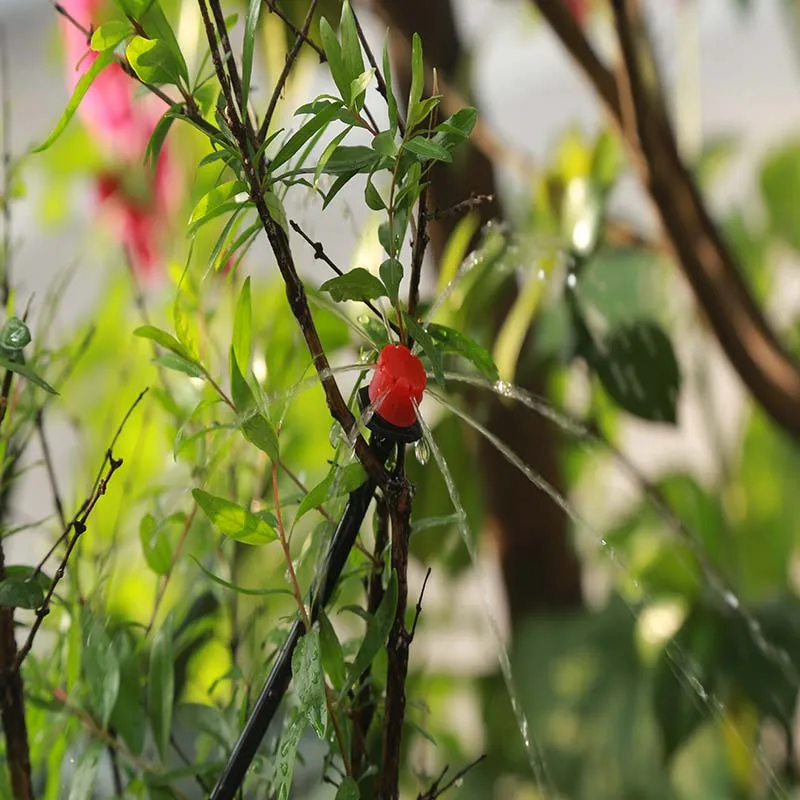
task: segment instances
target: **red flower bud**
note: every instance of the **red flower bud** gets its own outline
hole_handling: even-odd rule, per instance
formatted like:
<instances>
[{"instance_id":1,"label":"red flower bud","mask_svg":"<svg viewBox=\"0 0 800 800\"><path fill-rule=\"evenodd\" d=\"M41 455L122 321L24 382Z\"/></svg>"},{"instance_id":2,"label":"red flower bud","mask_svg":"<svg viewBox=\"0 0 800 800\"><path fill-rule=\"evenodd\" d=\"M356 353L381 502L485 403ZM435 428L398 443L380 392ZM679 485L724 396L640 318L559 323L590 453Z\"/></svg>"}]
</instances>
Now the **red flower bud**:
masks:
<instances>
[{"instance_id":1,"label":"red flower bud","mask_svg":"<svg viewBox=\"0 0 800 800\"><path fill-rule=\"evenodd\" d=\"M414 404L420 403L426 384L426 375L425 370L419 358L413 355L409 349L403 345L388 344L381 350L369 388L369 398L372 403L378 402L376 410L386 421L399 427L406 427L414 423L416 419Z\"/></svg>"}]
</instances>

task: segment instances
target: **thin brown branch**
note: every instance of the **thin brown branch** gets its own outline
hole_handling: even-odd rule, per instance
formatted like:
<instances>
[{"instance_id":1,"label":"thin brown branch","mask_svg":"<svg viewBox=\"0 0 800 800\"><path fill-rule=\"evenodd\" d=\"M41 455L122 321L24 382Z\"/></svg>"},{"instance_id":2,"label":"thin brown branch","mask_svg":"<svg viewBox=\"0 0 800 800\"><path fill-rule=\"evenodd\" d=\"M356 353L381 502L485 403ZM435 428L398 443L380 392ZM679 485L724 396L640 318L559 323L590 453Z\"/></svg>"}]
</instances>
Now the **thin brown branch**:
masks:
<instances>
[{"instance_id":1,"label":"thin brown branch","mask_svg":"<svg viewBox=\"0 0 800 800\"><path fill-rule=\"evenodd\" d=\"M41 446L46 470L53 500L62 529L67 527L67 522L61 497L54 465L49 445L44 426L43 412L40 408L35 415L35 423Z\"/></svg>"},{"instance_id":2,"label":"thin brown branch","mask_svg":"<svg viewBox=\"0 0 800 800\"><path fill-rule=\"evenodd\" d=\"M475 194L466 199L448 207L427 212L426 216L428 221L436 221L450 217L455 216L478 207L484 204L495 202L495 196L490 194Z\"/></svg>"},{"instance_id":3,"label":"thin brown branch","mask_svg":"<svg viewBox=\"0 0 800 800\"><path fill-rule=\"evenodd\" d=\"M240 111L239 119L247 134L247 140L255 151L258 146L255 135L254 127L249 114L248 108L242 105L243 95L241 80L231 46L225 21L225 16L222 10L219 0L209 0L210 5L214 18L225 64L227 69L234 95ZM235 109L231 106L228 113L235 114Z\"/></svg>"},{"instance_id":4,"label":"thin brown branch","mask_svg":"<svg viewBox=\"0 0 800 800\"><path fill-rule=\"evenodd\" d=\"M433 568L428 567L420 592L415 609L415 614L409 634L410 640L413 640L418 622L422 611L422 602L427 584Z\"/></svg>"},{"instance_id":5,"label":"thin brown branch","mask_svg":"<svg viewBox=\"0 0 800 800\"><path fill-rule=\"evenodd\" d=\"M283 522L281 513L276 464L272 461L271 470L274 509L277 522L277 529L279 541L284 554L290 584L305 630L309 632L311 625L310 618L305 604L296 574Z\"/></svg>"},{"instance_id":6,"label":"thin brown branch","mask_svg":"<svg viewBox=\"0 0 800 800\"><path fill-rule=\"evenodd\" d=\"M322 261L332 269L339 277L345 273L334 263L326 253L322 242L312 240L304 230L293 220L289 220L290 227L304 239L314 250L314 258ZM364 303L380 320L383 316L378 308L370 300L365 300ZM399 328L389 320L388 322L393 331L399 335Z\"/></svg>"},{"instance_id":7,"label":"thin brown branch","mask_svg":"<svg viewBox=\"0 0 800 800\"><path fill-rule=\"evenodd\" d=\"M192 507L184 522L180 538L173 554L169 570L163 578L156 595L148 624L145 631L145 636L149 635L155 622L157 615L173 573L187 538L188 534L197 512L198 508L197 504L193 503Z\"/></svg>"},{"instance_id":8,"label":"thin brown branch","mask_svg":"<svg viewBox=\"0 0 800 800\"><path fill-rule=\"evenodd\" d=\"M30 651L36 636L45 618L49 613L52 597L59 583L64 576L69 559L81 536L86 531L88 519L101 497L105 494L109 483L114 474L123 464L123 460L113 457L113 449L128 420L149 389L144 389L137 397L124 416L110 444L89 496L81 506L79 510L67 526L65 533L72 532L66 551L56 571L45 595L42 605L37 610L34 622L24 643L17 654L12 667L13 672L17 672Z\"/></svg>"},{"instance_id":9,"label":"thin brown branch","mask_svg":"<svg viewBox=\"0 0 800 800\"><path fill-rule=\"evenodd\" d=\"M311 0L302 28L296 35L295 42L286 57L284 65L271 95L267 110L258 132L258 142L262 141L266 138L279 98L282 93L290 72L298 56L303 43L308 40L308 36L313 18L317 8L319 0Z\"/></svg>"},{"instance_id":10,"label":"thin brown branch","mask_svg":"<svg viewBox=\"0 0 800 800\"><path fill-rule=\"evenodd\" d=\"M427 210L428 186L424 184L418 202L417 221L411 259L411 269L408 298L408 314L414 317L419 300L419 288L425 253L429 240L427 230L428 214Z\"/></svg>"},{"instance_id":11,"label":"thin brown branch","mask_svg":"<svg viewBox=\"0 0 800 800\"><path fill-rule=\"evenodd\" d=\"M388 104L388 87L384 76L377 62L361 25L360 19L353 8L353 15L359 39L369 62L374 71L376 79L378 92L380 93L386 103ZM405 121L400 113L398 108L398 127L401 137L405 138ZM374 120L371 124L375 125Z\"/></svg>"},{"instance_id":12,"label":"thin brown branch","mask_svg":"<svg viewBox=\"0 0 800 800\"><path fill-rule=\"evenodd\" d=\"M305 44L313 49L319 57L320 64L325 63L327 59L324 52L313 40L309 38L307 32L305 34L293 24L293 23L280 9L272 0L264 0L264 4L267 6L271 13L275 13L284 23L291 32Z\"/></svg>"},{"instance_id":13,"label":"thin brown branch","mask_svg":"<svg viewBox=\"0 0 800 800\"><path fill-rule=\"evenodd\" d=\"M613 74L600 60L561 0L532 0L594 88L620 130L629 150L635 155L641 149L642 160L633 160L657 210L661 224L671 249L726 356L754 398L780 427L796 439L800 439L800 366L778 340L746 285L734 258L707 210L693 177L680 157L674 135L656 81L647 82L641 70L640 54L643 47L651 52L640 26L634 30L638 13L630 0L612 0L616 31L630 87L638 144L627 139L617 80Z\"/></svg>"},{"instance_id":14,"label":"thin brown branch","mask_svg":"<svg viewBox=\"0 0 800 800\"><path fill-rule=\"evenodd\" d=\"M441 786L441 782L445 779L450 767L446 766L427 792L418 795L417 800L435 800L448 790L456 785L463 779L466 774L486 758L486 754L483 754L453 775L453 776L445 785Z\"/></svg>"}]
</instances>

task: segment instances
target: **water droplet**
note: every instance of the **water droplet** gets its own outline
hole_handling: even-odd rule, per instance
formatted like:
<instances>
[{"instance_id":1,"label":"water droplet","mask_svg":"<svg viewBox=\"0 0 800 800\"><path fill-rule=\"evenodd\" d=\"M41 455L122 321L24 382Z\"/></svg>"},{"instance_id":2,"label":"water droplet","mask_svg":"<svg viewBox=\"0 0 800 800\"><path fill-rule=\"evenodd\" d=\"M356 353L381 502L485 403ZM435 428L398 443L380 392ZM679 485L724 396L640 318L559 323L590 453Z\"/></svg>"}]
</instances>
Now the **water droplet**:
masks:
<instances>
[{"instance_id":1,"label":"water droplet","mask_svg":"<svg viewBox=\"0 0 800 800\"><path fill-rule=\"evenodd\" d=\"M545 270L540 268L538 271L538 278L540 281L544 281L546 277L546 273Z\"/></svg>"},{"instance_id":2,"label":"water droplet","mask_svg":"<svg viewBox=\"0 0 800 800\"><path fill-rule=\"evenodd\" d=\"M501 380L494 383L494 391L499 394L505 397L513 397L513 386L507 382Z\"/></svg>"},{"instance_id":3,"label":"water droplet","mask_svg":"<svg viewBox=\"0 0 800 800\"><path fill-rule=\"evenodd\" d=\"M68 760L71 765L75 765L76 763L76 759L74 756L70 756L68 759Z\"/></svg>"},{"instance_id":4,"label":"water droplet","mask_svg":"<svg viewBox=\"0 0 800 800\"><path fill-rule=\"evenodd\" d=\"M739 600L734 593L730 591L726 591L723 593L723 597L726 603L730 608L735 610L739 608L740 604Z\"/></svg>"},{"instance_id":5,"label":"water droplet","mask_svg":"<svg viewBox=\"0 0 800 800\"><path fill-rule=\"evenodd\" d=\"M332 448L336 448L338 444L341 434L341 430L340 426L338 422L334 422L331 427L329 433L329 442Z\"/></svg>"},{"instance_id":6,"label":"water droplet","mask_svg":"<svg viewBox=\"0 0 800 800\"><path fill-rule=\"evenodd\" d=\"M576 274L572 272L567 275L566 282L567 286L571 289L574 289L577 283L577 279Z\"/></svg>"},{"instance_id":7,"label":"water droplet","mask_svg":"<svg viewBox=\"0 0 800 800\"><path fill-rule=\"evenodd\" d=\"M376 358L376 351L371 348L361 348L359 353L358 362L362 364L367 364L375 362Z\"/></svg>"},{"instance_id":8,"label":"water droplet","mask_svg":"<svg viewBox=\"0 0 800 800\"><path fill-rule=\"evenodd\" d=\"M425 466L428 462L430 458L430 448L426 440L423 438L416 442L414 446L414 452L416 459L421 466Z\"/></svg>"},{"instance_id":9,"label":"water droplet","mask_svg":"<svg viewBox=\"0 0 800 800\"><path fill-rule=\"evenodd\" d=\"M356 320L359 324L363 325L367 325L369 323L370 319L369 315L364 314L362 315L357 316Z\"/></svg>"},{"instance_id":10,"label":"water droplet","mask_svg":"<svg viewBox=\"0 0 800 800\"><path fill-rule=\"evenodd\" d=\"M464 779L462 777L458 777L460 778L457 778L454 784L455 789L456 788L462 788L464 783Z\"/></svg>"}]
</instances>

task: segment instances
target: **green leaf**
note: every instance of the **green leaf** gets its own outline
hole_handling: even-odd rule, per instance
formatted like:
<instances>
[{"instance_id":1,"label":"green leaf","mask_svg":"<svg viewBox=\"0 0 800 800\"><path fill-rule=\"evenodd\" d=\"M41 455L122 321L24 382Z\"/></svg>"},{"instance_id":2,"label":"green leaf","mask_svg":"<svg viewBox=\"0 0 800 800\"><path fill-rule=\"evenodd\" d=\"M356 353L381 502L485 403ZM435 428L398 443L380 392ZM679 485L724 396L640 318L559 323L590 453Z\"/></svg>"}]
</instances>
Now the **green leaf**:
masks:
<instances>
[{"instance_id":1,"label":"green leaf","mask_svg":"<svg viewBox=\"0 0 800 800\"><path fill-rule=\"evenodd\" d=\"M292 678L296 688L301 709L306 716L312 728L320 739L325 739L328 719L324 678L321 659L319 631L315 626L303 636L298 643L292 656Z\"/></svg>"},{"instance_id":2,"label":"green leaf","mask_svg":"<svg viewBox=\"0 0 800 800\"><path fill-rule=\"evenodd\" d=\"M192 492L194 499L209 519L224 535L246 544L257 545L267 544L277 539L277 534L273 527L262 518L242 507L226 499L212 495L196 487Z\"/></svg>"},{"instance_id":3,"label":"green leaf","mask_svg":"<svg viewBox=\"0 0 800 800\"><path fill-rule=\"evenodd\" d=\"M349 99L348 95L351 79L357 75L349 76L340 44L335 33L324 16L320 21L320 37L332 77L340 93L341 98L347 103Z\"/></svg>"},{"instance_id":4,"label":"green leaf","mask_svg":"<svg viewBox=\"0 0 800 800\"><path fill-rule=\"evenodd\" d=\"M380 243L387 255L394 257L398 254L401 249L408 223L408 215L407 210L397 210L397 197L394 202L396 211L390 225L390 220L385 220L378 226L378 238Z\"/></svg>"},{"instance_id":5,"label":"green leaf","mask_svg":"<svg viewBox=\"0 0 800 800\"><path fill-rule=\"evenodd\" d=\"M277 749L277 757L275 761L274 790L277 796L277 800L289 800L297 749L305 727L305 715L296 713L285 718L283 729Z\"/></svg>"},{"instance_id":6,"label":"green leaf","mask_svg":"<svg viewBox=\"0 0 800 800\"><path fill-rule=\"evenodd\" d=\"M367 173L375 170L381 162L381 157L370 147L359 145L352 146L344 145L336 147L325 161L320 174L339 175L354 173Z\"/></svg>"},{"instance_id":7,"label":"green leaf","mask_svg":"<svg viewBox=\"0 0 800 800\"><path fill-rule=\"evenodd\" d=\"M366 269L362 268L355 268L343 275L326 281L320 286L320 290L329 293L334 301L341 302L349 300L359 301L373 300L387 295L386 289L380 280Z\"/></svg>"},{"instance_id":8,"label":"green leaf","mask_svg":"<svg viewBox=\"0 0 800 800\"><path fill-rule=\"evenodd\" d=\"M309 491L299 505L294 520L295 524L309 511L322 505L329 499L350 493L363 484L366 479L366 473L359 462L355 462L340 469L331 472L318 484Z\"/></svg>"},{"instance_id":9,"label":"green leaf","mask_svg":"<svg viewBox=\"0 0 800 800\"><path fill-rule=\"evenodd\" d=\"M404 274L401 262L395 258L388 258L381 263L379 270L381 279L388 293L388 297L393 305L398 304L398 298L399 288Z\"/></svg>"},{"instance_id":10,"label":"green leaf","mask_svg":"<svg viewBox=\"0 0 800 800\"><path fill-rule=\"evenodd\" d=\"M261 412L249 415L241 424L241 429L244 436L249 442L268 455L273 462L277 462L279 458L279 441L274 428Z\"/></svg>"},{"instance_id":11,"label":"green leaf","mask_svg":"<svg viewBox=\"0 0 800 800\"><path fill-rule=\"evenodd\" d=\"M4 356L0 355L0 367L11 371L23 377L53 395L58 395L58 392L40 376L29 367L23 363L18 362Z\"/></svg>"},{"instance_id":12,"label":"green leaf","mask_svg":"<svg viewBox=\"0 0 800 800\"><path fill-rule=\"evenodd\" d=\"M272 220L278 224L288 236L289 234L289 228L285 209L282 202L274 192L268 190L263 192L263 197L269 214Z\"/></svg>"},{"instance_id":13,"label":"green leaf","mask_svg":"<svg viewBox=\"0 0 800 800\"><path fill-rule=\"evenodd\" d=\"M247 114L249 92L251 80L255 37L262 5L262 0L249 0L243 39L241 83L242 89L241 107Z\"/></svg>"},{"instance_id":14,"label":"green leaf","mask_svg":"<svg viewBox=\"0 0 800 800\"><path fill-rule=\"evenodd\" d=\"M31 342L31 335L27 324L17 317L12 315L6 322L0 332L0 348L6 351L14 352L21 350Z\"/></svg>"},{"instance_id":15,"label":"green leaf","mask_svg":"<svg viewBox=\"0 0 800 800\"><path fill-rule=\"evenodd\" d=\"M180 111L180 104L174 104L161 118L154 128L147 145L145 152L145 163L149 164L151 170L155 171L164 142L169 131L176 117Z\"/></svg>"},{"instance_id":16,"label":"green leaf","mask_svg":"<svg viewBox=\"0 0 800 800\"><path fill-rule=\"evenodd\" d=\"M73 775L68 800L89 800L93 797L96 784L96 777L100 756L102 752L102 745L98 742L92 742L82 755Z\"/></svg>"},{"instance_id":17,"label":"green leaf","mask_svg":"<svg viewBox=\"0 0 800 800\"><path fill-rule=\"evenodd\" d=\"M98 55L89 68L78 81L71 97L60 119L51 133L44 142L33 150L34 153L42 152L50 147L61 135L71 120L86 93L95 79L115 58L113 49L108 49Z\"/></svg>"},{"instance_id":18,"label":"green leaf","mask_svg":"<svg viewBox=\"0 0 800 800\"><path fill-rule=\"evenodd\" d=\"M426 161L432 160L436 161L451 162L452 158L451 154L444 147L433 140L422 136L417 136L404 143L403 148L420 159Z\"/></svg>"},{"instance_id":19,"label":"green leaf","mask_svg":"<svg viewBox=\"0 0 800 800\"><path fill-rule=\"evenodd\" d=\"M433 369L436 382L444 389L445 383L443 361L441 352L427 331L412 317L404 310L403 315L407 329L413 338L422 348L429 360Z\"/></svg>"},{"instance_id":20,"label":"green leaf","mask_svg":"<svg viewBox=\"0 0 800 800\"><path fill-rule=\"evenodd\" d=\"M392 137L398 132L398 108L396 99L393 92L392 84L391 61L389 53L389 38L387 33L383 49L382 70L386 88L387 95L386 100L389 120Z\"/></svg>"},{"instance_id":21,"label":"green leaf","mask_svg":"<svg viewBox=\"0 0 800 800\"><path fill-rule=\"evenodd\" d=\"M344 72L344 79L347 83L348 95L341 95L350 108L356 105L356 97L353 93L353 86L364 74L364 65L359 38L354 16L349 0L345 0L342 5L339 30L341 39L341 49Z\"/></svg>"},{"instance_id":22,"label":"green leaf","mask_svg":"<svg viewBox=\"0 0 800 800\"><path fill-rule=\"evenodd\" d=\"M344 689L340 692L340 696L346 693L354 684L371 664L381 648L385 645L394 621L397 608L398 596L397 573L393 570L390 580L380 604L374 615L368 619L366 632L355 658L348 671L348 677Z\"/></svg>"},{"instance_id":23,"label":"green leaf","mask_svg":"<svg viewBox=\"0 0 800 800\"><path fill-rule=\"evenodd\" d=\"M797 224L797 210L800 205L800 142L795 141L771 153L762 168L760 179L761 192L767 209L771 231L796 250L800 252L800 228Z\"/></svg>"},{"instance_id":24,"label":"green leaf","mask_svg":"<svg viewBox=\"0 0 800 800\"><path fill-rule=\"evenodd\" d=\"M250 386L241 371L232 346L229 356L229 360L231 391L232 398L238 414L244 419L256 408L256 401Z\"/></svg>"},{"instance_id":25,"label":"green leaf","mask_svg":"<svg viewBox=\"0 0 800 800\"><path fill-rule=\"evenodd\" d=\"M226 211L242 206L247 201L235 199L241 194L247 194L247 185L241 181L231 180L218 185L213 188L201 198L195 206L189 218L189 232L194 233L202 224Z\"/></svg>"},{"instance_id":26,"label":"green leaf","mask_svg":"<svg viewBox=\"0 0 800 800\"><path fill-rule=\"evenodd\" d=\"M140 522L139 533L143 553L149 567L158 575L166 575L170 571L172 563L172 550L163 524L157 524L155 518L150 514L146 514Z\"/></svg>"},{"instance_id":27,"label":"green leaf","mask_svg":"<svg viewBox=\"0 0 800 800\"><path fill-rule=\"evenodd\" d=\"M371 68L363 72L350 83L350 94L349 107L360 110L364 104L364 95L375 73L375 69Z\"/></svg>"},{"instance_id":28,"label":"green leaf","mask_svg":"<svg viewBox=\"0 0 800 800\"><path fill-rule=\"evenodd\" d=\"M412 39L412 46L411 69L412 74L407 109L408 107L408 132L410 133L413 128L412 122L418 113L417 108L420 102L424 86L424 68L422 47L422 43L418 34L414 33Z\"/></svg>"},{"instance_id":29,"label":"green leaf","mask_svg":"<svg viewBox=\"0 0 800 800\"><path fill-rule=\"evenodd\" d=\"M498 369L488 351L470 337L450 327L430 322L427 327L427 331L435 342L439 344L442 352L457 354L469 360L488 380L498 380Z\"/></svg>"},{"instance_id":30,"label":"green leaf","mask_svg":"<svg viewBox=\"0 0 800 800\"><path fill-rule=\"evenodd\" d=\"M195 378L204 378L205 374L201 368L194 362L173 353L165 353L154 358L153 362L173 371L179 372Z\"/></svg>"},{"instance_id":31,"label":"green leaf","mask_svg":"<svg viewBox=\"0 0 800 800\"><path fill-rule=\"evenodd\" d=\"M325 148L317 161L314 171L313 182L313 187L317 189L320 177L323 173L325 167L342 140L344 139L352 128L352 126L348 126L333 138Z\"/></svg>"},{"instance_id":32,"label":"green leaf","mask_svg":"<svg viewBox=\"0 0 800 800\"><path fill-rule=\"evenodd\" d=\"M168 84L181 85L181 68L168 44L160 39L150 39L135 35L129 42L126 49L126 57L135 73L143 82L153 85Z\"/></svg>"},{"instance_id":33,"label":"green leaf","mask_svg":"<svg viewBox=\"0 0 800 800\"><path fill-rule=\"evenodd\" d=\"M287 589L277 588L268 588L264 589L243 587L223 579L204 567L195 557L190 555L192 559L206 576L215 583L240 594L251 596L261 596L278 594L291 596L291 591Z\"/></svg>"},{"instance_id":34,"label":"green leaf","mask_svg":"<svg viewBox=\"0 0 800 800\"><path fill-rule=\"evenodd\" d=\"M29 576L8 576L0 582L0 606L28 609L35 609L40 607L44 600L44 592L39 582Z\"/></svg>"},{"instance_id":35,"label":"green leaf","mask_svg":"<svg viewBox=\"0 0 800 800\"><path fill-rule=\"evenodd\" d=\"M285 163L295 155L311 137L324 128L340 114L342 108L339 101L329 103L325 108L316 113L295 132L282 146L272 160L270 166L272 171Z\"/></svg>"},{"instance_id":36,"label":"green leaf","mask_svg":"<svg viewBox=\"0 0 800 800\"><path fill-rule=\"evenodd\" d=\"M468 138L471 134L477 121L478 115L477 109L470 107L466 107L460 109L441 123L435 129L436 132L446 134L447 138L451 140L464 139Z\"/></svg>"},{"instance_id":37,"label":"green leaf","mask_svg":"<svg viewBox=\"0 0 800 800\"><path fill-rule=\"evenodd\" d=\"M83 664L90 705L97 722L105 730L117 700L120 684L120 667L114 643L106 630L96 618L86 614L83 618Z\"/></svg>"},{"instance_id":38,"label":"green leaf","mask_svg":"<svg viewBox=\"0 0 800 800\"><path fill-rule=\"evenodd\" d=\"M150 0L145 0L143 7L132 16L137 17L140 25L145 31L148 39L161 41L163 46L167 49L180 77L188 84L188 71L186 63L177 41L175 34L162 8L163 3Z\"/></svg>"},{"instance_id":39,"label":"green leaf","mask_svg":"<svg viewBox=\"0 0 800 800\"><path fill-rule=\"evenodd\" d=\"M607 129L603 129L598 135L593 151L590 174L592 179L602 193L608 191L616 181L624 165L624 154L619 137Z\"/></svg>"},{"instance_id":40,"label":"green leaf","mask_svg":"<svg viewBox=\"0 0 800 800\"><path fill-rule=\"evenodd\" d=\"M626 411L646 420L674 424L677 420L677 406L681 382L680 370L671 342L664 331L655 323L645 320L619 325L603 341L601 346L593 347L587 355L587 359L610 396Z\"/></svg>"},{"instance_id":41,"label":"green leaf","mask_svg":"<svg viewBox=\"0 0 800 800\"><path fill-rule=\"evenodd\" d=\"M353 777L347 776L341 781L334 800L360 800L361 795L360 794L359 785Z\"/></svg>"},{"instance_id":42,"label":"green leaf","mask_svg":"<svg viewBox=\"0 0 800 800\"><path fill-rule=\"evenodd\" d=\"M248 276L245 280L239 295L235 312L232 344L235 357L242 374L246 374L249 368L252 344L252 313L250 276Z\"/></svg>"},{"instance_id":43,"label":"green leaf","mask_svg":"<svg viewBox=\"0 0 800 800\"><path fill-rule=\"evenodd\" d=\"M391 131L384 131L379 133L373 138L372 145L373 150L380 155L385 157L392 158L397 155L398 147L395 138L395 134Z\"/></svg>"},{"instance_id":44,"label":"green leaf","mask_svg":"<svg viewBox=\"0 0 800 800\"><path fill-rule=\"evenodd\" d=\"M372 211L381 211L385 210L386 206L382 198L373 183L371 177L367 181L365 189L365 203Z\"/></svg>"},{"instance_id":45,"label":"green leaf","mask_svg":"<svg viewBox=\"0 0 800 800\"><path fill-rule=\"evenodd\" d=\"M135 652L123 660L120 667L120 687L115 706L110 719L110 725L119 735L134 755L140 755L143 749L147 725L146 706L143 695L143 671L139 653Z\"/></svg>"},{"instance_id":46,"label":"green leaf","mask_svg":"<svg viewBox=\"0 0 800 800\"><path fill-rule=\"evenodd\" d=\"M150 656L148 680L148 711L154 738L162 760L166 757L170 740L174 699L174 664L172 619L170 615L156 632Z\"/></svg>"},{"instance_id":47,"label":"green leaf","mask_svg":"<svg viewBox=\"0 0 800 800\"><path fill-rule=\"evenodd\" d=\"M128 20L118 20L109 21L95 30L92 35L91 40L91 49L95 51L103 51L114 48L123 40L133 33L133 28Z\"/></svg>"},{"instance_id":48,"label":"green leaf","mask_svg":"<svg viewBox=\"0 0 800 800\"><path fill-rule=\"evenodd\" d=\"M342 646L334 629L325 611L321 611L319 618L320 648L323 668L330 678L335 689L340 690L344 685L346 678L346 665Z\"/></svg>"},{"instance_id":49,"label":"green leaf","mask_svg":"<svg viewBox=\"0 0 800 800\"><path fill-rule=\"evenodd\" d=\"M133 332L135 336L152 340L164 348L187 360L191 360L190 356L183 345L169 333L153 326L149 325L137 327Z\"/></svg>"},{"instance_id":50,"label":"green leaf","mask_svg":"<svg viewBox=\"0 0 800 800\"><path fill-rule=\"evenodd\" d=\"M434 95L423 100L415 107L415 117L411 119L412 127L418 126L425 122L436 107L441 103L442 95ZM463 137L457 137L459 140Z\"/></svg>"}]
</instances>

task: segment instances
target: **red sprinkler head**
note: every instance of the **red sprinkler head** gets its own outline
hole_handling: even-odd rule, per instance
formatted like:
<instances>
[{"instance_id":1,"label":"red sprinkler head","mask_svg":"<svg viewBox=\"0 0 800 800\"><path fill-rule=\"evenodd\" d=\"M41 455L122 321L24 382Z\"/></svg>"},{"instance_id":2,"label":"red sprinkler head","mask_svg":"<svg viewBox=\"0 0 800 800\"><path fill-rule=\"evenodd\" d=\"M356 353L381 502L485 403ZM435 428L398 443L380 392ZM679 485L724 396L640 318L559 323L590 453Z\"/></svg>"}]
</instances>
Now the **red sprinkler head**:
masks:
<instances>
[{"instance_id":1,"label":"red sprinkler head","mask_svg":"<svg viewBox=\"0 0 800 800\"><path fill-rule=\"evenodd\" d=\"M379 402L375 410L388 422L399 427L407 427L416 422L414 403L420 403L426 383L425 370L419 358L413 355L409 349L403 345L388 344L381 350L368 391L369 398L371 403Z\"/></svg>"}]
</instances>

